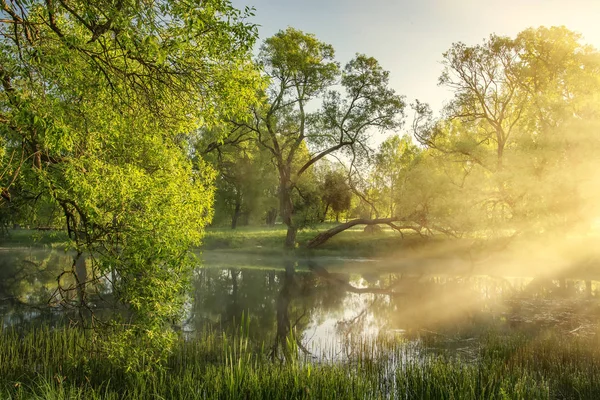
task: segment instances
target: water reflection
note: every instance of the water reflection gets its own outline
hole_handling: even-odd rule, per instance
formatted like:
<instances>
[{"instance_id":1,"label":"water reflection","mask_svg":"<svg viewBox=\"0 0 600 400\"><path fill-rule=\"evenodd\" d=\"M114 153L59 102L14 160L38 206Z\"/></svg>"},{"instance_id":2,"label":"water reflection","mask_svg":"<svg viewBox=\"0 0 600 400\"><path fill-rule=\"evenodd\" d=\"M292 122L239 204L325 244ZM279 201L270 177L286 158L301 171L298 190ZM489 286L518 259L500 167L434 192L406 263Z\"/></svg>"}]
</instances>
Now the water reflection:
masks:
<instances>
[{"instance_id":1,"label":"water reflection","mask_svg":"<svg viewBox=\"0 0 600 400\"><path fill-rule=\"evenodd\" d=\"M52 251L40 250L5 250L0 250L0 310L4 324L13 326L34 323L41 320L50 324L54 324L61 320L62 313L57 313L52 301L58 286L58 278L63 271L64 266L72 263L72 258L67 255ZM61 285L68 286L73 284L67 276L61 276ZM69 296L72 291L68 291Z\"/></svg>"},{"instance_id":2,"label":"water reflection","mask_svg":"<svg viewBox=\"0 0 600 400\"><path fill-rule=\"evenodd\" d=\"M53 326L80 324L91 324L96 316L109 316L115 311L115 305L107 281L97 276L90 268L84 256L77 257L72 253L59 250L35 249L6 249L0 249L0 314L4 326L23 327L33 324L42 324Z\"/></svg>"},{"instance_id":3,"label":"water reflection","mask_svg":"<svg viewBox=\"0 0 600 400\"><path fill-rule=\"evenodd\" d=\"M322 260L280 260L279 270L273 264L273 260L255 260L255 265L246 257L243 268L236 268L227 264L237 265L236 259L213 261L213 266L198 271L192 330L211 328L236 330L243 314L250 317L250 337L272 346L273 353L285 356L285 340L293 328L301 350L319 357L340 357L348 349L347 342L358 337L365 338L399 334L408 339L424 340L431 335L447 337L452 342L462 339L471 340L490 330L508 332L517 329L536 334L545 329L557 329L572 334L591 334L596 332L600 313L600 305L596 296L597 282L590 280L582 280L441 274L418 274L414 272L393 272L378 263L338 263L326 269Z\"/></svg>"},{"instance_id":4,"label":"water reflection","mask_svg":"<svg viewBox=\"0 0 600 400\"><path fill-rule=\"evenodd\" d=\"M297 262L293 260L283 260L281 269L204 268L198 271L195 287L195 299L187 328L200 332L206 329L237 330L239 322L244 318L248 318L250 338L271 345L271 353L274 357L285 356L288 347L286 342L292 329L298 340L297 345L305 350L303 337L310 324L316 324L339 311L343 306L346 292L343 288L319 279L317 275L308 271L297 272Z\"/></svg>"},{"instance_id":5,"label":"water reflection","mask_svg":"<svg viewBox=\"0 0 600 400\"><path fill-rule=\"evenodd\" d=\"M293 339L298 350L317 358L343 358L353 356L349 341L376 338L382 335L399 335L410 340L425 340L432 335L446 337L454 344L459 340L470 340L489 330L509 332L518 329L532 334L544 329L561 330L568 334L586 335L595 334L600 315L600 306L597 282L592 280L540 277L507 277L424 272L394 268L385 263L319 258L305 260L207 254L204 258L204 267L197 270L193 293L186 309L186 319L180 327L189 335L207 331L239 331L242 320L249 325L248 333L251 339L268 347L273 357L284 358L293 347L288 341ZM75 311L83 298L80 282L93 280L93 272L73 263L73 256L59 251L4 250L0 259L0 311L4 327L41 323L56 325L77 320L82 315ZM86 287L85 302L96 313L114 313L114 308L102 306L110 302L110 289L97 283L92 287Z\"/></svg>"}]
</instances>

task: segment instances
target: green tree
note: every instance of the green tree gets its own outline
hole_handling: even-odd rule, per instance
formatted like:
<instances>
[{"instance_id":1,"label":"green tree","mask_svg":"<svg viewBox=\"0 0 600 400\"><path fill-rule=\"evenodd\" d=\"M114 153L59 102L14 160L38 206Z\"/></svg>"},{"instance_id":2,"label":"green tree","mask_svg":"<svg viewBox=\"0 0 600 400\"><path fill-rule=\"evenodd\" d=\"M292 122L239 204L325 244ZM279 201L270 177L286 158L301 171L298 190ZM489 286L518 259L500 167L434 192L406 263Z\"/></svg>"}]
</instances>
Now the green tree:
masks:
<instances>
[{"instance_id":1,"label":"green tree","mask_svg":"<svg viewBox=\"0 0 600 400\"><path fill-rule=\"evenodd\" d=\"M401 137L396 134L383 142L380 147L375 157L373 176L373 183L379 195L378 205L385 210L384 215L391 216L396 216L396 199L402 197L405 191L406 176L405 172L410 169L412 163L419 154L419 150L408 136Z\"/></svg>"},{"instance_id":2,"label":"green tree","mask_svg":"<svg viewBox=\"0 0 600 400\"><path fill-rule=\"evenodd\" d=\"M573 226L581 222L581 211L594 201L590 196L594 192L588 184L591 171L597 168L593 154L599 143L595 131L598 125L598 91L600 87L600 54L594 49L581 43L580 36L563 27L541 28L522 31L514 38L492 36L481 45L469 46L457 42L444 56L444 70L439 83L454 90L454 99L446 106L443 120L432 123L429 110L421 104L417 104L422 117L418 135L423 143L435 148L469 171L465 186L479 187L468 200L472 208L482 210L490 227L499 232L542 231L554 226ZM574 174L585 179L572 179Z\"/></svg>"},{"instance_id":3,"label":"green tree","mask_svg":"<svg viewBox=\"0 0 600 400\"><path fill-rule=\"evenodd\" d=\"M72 269L83 254L89 255L96 282L109 279L116 297L127 306L128 325L105 338L107 357L128 368L151 367L165 358L174 336L164 331L165 323L179 316L194 261L188 249L200 241L203 227L211 218L213 171L199 159L194 169L188 157L186 135L204 124L211 124L244 110L254 98L260 80L247 56L256 34L254 27L243 21L248 12L239 12L226 0L190 1L51 1L41 2L0 2L0 169L1 208L15 201L36 201L41 198L62 210L62 221L77 254Z\"/></svg>"},{"instance_id":4,"label":"green tree","mask_svg":"<svg viewBox=\"0 0 600 400\"><path fill-rule=\"evenodd\" d=\"M251 136L245 135L236 136L231 134L224 141L214 141L216 134L204 131L194 145L197 153L202 155L215 169L217 173L215 200L215 212L213 224L222 225L226 220L234 230L241 218L241 223L246 225L251 221L262 221L272 225L273 209L277 210L277 175L270 156L266 150L257 145ZM223 135L218 131L216 137L219 138Z\"/></svg>"},{"instance_id":5,"label":"green tree","mask_svg":"<svg viewBox=\"0 0 600 400\"><path fill-rule=\"evenodd\" d=\"M403 99L388 87L389 75L374 58L359 54L341 70L335 60L333 47L318 40L314 36L289 27L268 39L262 45L258 60L270 82L266 95L265 105L253 109L251 121L234 121L235 127L241 127L256 135L258 142L270 152L276 165L279 177L279 212L288 229L285 247L295 247L296 233L302 221L295 218L294 197L297 193L299 181L316 162L331 154L361 152L368 148L368 138L374 129L393 129L399 126L404 107ZM313 113L309 111L318 99L322 100L321 108ZM332 90L337 83L343 91ZM303 147L308 151L305 157Z\"/></svg>"},{"instance_id":6,"label":"green tree","mask_svg":"<svg viewBox=\"0 0 600 400\"><path fill-rule=\"evenodd\" d=\"M348 211L351 205L352 194L352 190L348 183L347 175L343 169L340 168L336 169L330 169L326 171L320 186L321 199L324 206L323 217L322 217L324 221L330 208L333 213L337 221L339 221L339 214L345 211Z\"/></svg>"},{"instance_id":7,"label":"green tree","mask_svg":"<svg viewBox=\"0 0 600 400\"><path fill-rule=\"evenodd\" d=\"M355 208L356 218L322 232L308 242L308 247L318 247L334 236L357 225L375 226L380 224L387 225L401 235L408 230L425 237L440 233L451 236L457 236L471 221L462 217L461 210L462 199L459 195L460 180L456 180L459 171L453 171L456 165L447 162L435 152L419 147L410 137L394 135L384 141L375 155L373 164L365 176L356 175L359 180L352 189L358 203Z\"/></svg>"}]
</instances>

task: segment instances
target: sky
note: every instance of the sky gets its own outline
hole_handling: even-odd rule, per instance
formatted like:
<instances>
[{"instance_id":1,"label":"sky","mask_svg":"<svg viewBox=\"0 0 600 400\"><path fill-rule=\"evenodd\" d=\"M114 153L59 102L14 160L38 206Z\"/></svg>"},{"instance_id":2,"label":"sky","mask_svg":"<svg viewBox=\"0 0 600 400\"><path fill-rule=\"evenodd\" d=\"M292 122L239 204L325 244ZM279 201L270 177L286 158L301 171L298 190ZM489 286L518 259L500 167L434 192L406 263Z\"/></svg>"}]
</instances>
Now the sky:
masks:
<instances>
[{"instance_id":1,"label":"sky","mask_svg":"<svg viewBox=\"0 0 600 400\"><path fill-rule=\"evenodd\" d=\"M600 0L401 0L397 1L387 0L232 0L234 6L240 8L251 6L255 8L255 17L250 20L259 25L260 41L289 26L314 34L321 40L334 46L337 58L343 65L357 53L363 53L376 58L384 68L390 71L390 83L397 93L405 95L408 102L418 99L429 103L435 111L439 111L445 101L452 97L446 89L437 86L437 80L442 71L442 53L450 48L451 43L461 41L469 45L480 43L492 33L512 36L529 27L562 25L583 35L583 42L600 48Z\"/></svg>"}]
</instances>

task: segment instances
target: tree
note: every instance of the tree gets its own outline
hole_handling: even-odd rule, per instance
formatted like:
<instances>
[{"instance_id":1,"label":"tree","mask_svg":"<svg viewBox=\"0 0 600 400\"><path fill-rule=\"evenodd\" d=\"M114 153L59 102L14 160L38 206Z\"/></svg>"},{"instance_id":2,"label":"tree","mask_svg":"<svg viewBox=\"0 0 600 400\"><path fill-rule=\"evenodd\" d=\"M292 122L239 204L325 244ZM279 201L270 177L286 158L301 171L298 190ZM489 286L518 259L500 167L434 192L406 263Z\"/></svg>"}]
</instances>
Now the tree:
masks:
<instances>
[{"instance_id":1,"label":"tree","mask_svg":"<svg viewBox=\"0 0 600 400\"><path fill-rule=\"evenodd\" d=\"M73 277L79 257L88 256L95 274L88 284L110 281L115 295L126 307L128 326L105 337L103 349L110 359L129 368L150 368L164 359L174 336L163 330L166 322L179 316L194 263L189 248L200 241L203 227L211 218L213 172L200 161L194 170L188 157L186 134L246 109L253 100L260 79L249 61L248 54L257 32L243 20L249 11L239 12L227 1L116 1L48 0L44 2L0 2L0 166L1 209L17 201L33 203L41 199L59 208L76 257L73 261Z\"/></svg>"},{"instance_id":2,"label":"tree","mask_svg":"<svg viewBox=\"0 0 600 400\"><path fill-rule=\"evenodd\" d=\"M323 221L326 217L329 209L331 208L336 218L336 222L339 221L339 213L349 210L351 203L352 195L352 191L347 181L347 174L342 169L326 170L320 190L322 203L324 202Z\"/></svg>"},{"instance_id":3,"label":"tree","mask_svg":"<svg viewBox=\"0 0 600 400\"><path fill-rule=\"evenodd\" d=\"M409 136L401 137L397 135L393 135L382 143L375 157L373 176L373 182L376 189L380 196L379 200L380 208L386 210L385 214L391 217L396 215L396 200L404 195L404 188L406 180L406 172L410 169L411 165L420 152Z\"/></svg>"},{"instance_id":4,"label":"tree","mask_svg":"<svg viewBox=\"0 0 600 400\"><path fill-rule=\"evenodd\" d=\"M272 225L272 210L276 208L277 198L276 194L277 184L277 175L267 151L259 146L249 135L238 138L232 135L222 142L213 141L223 136L222 131L212 132L202 131L194 144L196 153L208 161L215 169L217 173L216 183L214 224L222 224L226 219L233 230L236 228L240 219L242 224L248 224L251 219L264 221Z\"/></svg>"},{"instance_id":5,"label":"tree","mask_svg":"<svg viewBox=\"0 0 600 400\"><path fill-rule=\"evenodd\" d=\"M595 132L598 122L598 108L597 95L600 83L600 57L596 50L580 43L580 36L563 27L541 28L522 31L514 38L492 36L481 45L473 46L457 43L444 55L444 70L439 83L454 90L454 99L446 106L443 120L432 122L430 110L417 102L417 107L423 123L418 130L422 142L442 152L469 171L467 185L476 185L478 194L469 200L472 207L481 209L498 232L526 230L540 232L559 222L562 227L579 223L582 204L592 202L582 198L582 192L591 192L572 178L574 173L587 178L596 167L591 150L599 148Z\"/></svg>"},{"instance_id":6,"label":"tree","mask_svg":"<svg viewBox=\"0 0 600 400\"><path fill-rule=\"evenodd\" d=\"M404 104L403 99L388 87L389 75L374 58L359 54L341 70L335 60L332 46L319 41L315 37L292 28L288 28L267 39L262 46L258 60L270 82L263 107L253 107L251 121L233 121L234 127L243 127L247 132L255 134L259 143L271 153L279 175L279 210L283 221L288 227L285 244L287 248L294 247L299 223L295 218L294 195L299 179L318 161L329 155L343 152L350 153L368 151L368 138L373 129L394 129L400 125ZM323 99L320 110L313 112L308 111L317 99ZM309 151L305 159L301 153L304 146ZM343 88L342 92L332 89L336 83Z\"/></svg>"},{"instance_id":7,"label":"tree","mask_svg":"<svg viewBox=\"0 0 600 400\"><path fill-rule=\"evenodd\" d=\"M457 235L458 228L465 225L456 220L462 214L458 213L455 183L449 179L450 176L439 158L433 152L420 148L407 136L392 136L382 143L375 157L375 162L369 174L364 179L362 192L357 192L361 200L369 206L375 215L363 215L320 233L308 242L307 246L313 248L322 245L332 237L357 225L365 225L370 226L383 224L388 226L404 237L404 231L411 231L423 237L431 236L435 232L453 236Z\"/></svg>"}]
</instances>

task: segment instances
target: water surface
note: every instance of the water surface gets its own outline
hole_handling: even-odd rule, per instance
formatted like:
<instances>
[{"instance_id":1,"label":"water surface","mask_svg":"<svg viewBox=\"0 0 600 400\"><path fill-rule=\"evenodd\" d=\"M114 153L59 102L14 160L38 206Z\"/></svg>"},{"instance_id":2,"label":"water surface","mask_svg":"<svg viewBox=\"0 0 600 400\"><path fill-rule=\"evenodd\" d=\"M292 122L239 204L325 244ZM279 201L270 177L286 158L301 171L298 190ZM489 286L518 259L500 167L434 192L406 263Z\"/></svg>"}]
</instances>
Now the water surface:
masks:
<instances>
[{"instance_id":1,"label":"water surface","mask_svg":"<svg viewBox=\"0 0 600 400\"><path fill-rule=\"evenodd\" d=\"M595 335L600 315L599 286L593 275L568 277L487 274L472 270L462 261L436 259L422 260L421 269L418 261L349 259L338 257L289 258L218 252L205 252L195 273L193 290L184 310L185 319L174 327L191 337L201 332L236 332L242 320L249 325L248 333L251 340L277 349L293 331L301 351L316 359L344 359L353 357L355 350L349 343L392 337L406 339L407 343L419 343L435 336L437 344L453 352L467 351L476 345L478 337L487 332L538 334L546 329L573 335ZM106 318L119 307L111 298L110 277L96 277L91 270L73 271L72 255L61 251L37 249L2 249L0 253L0 314L3 326L24 327L34 324L64 325L75 324L87 315L80 310L81 282L94 282L86 286L86 312Z\"/></svg>"}]
</instances>

